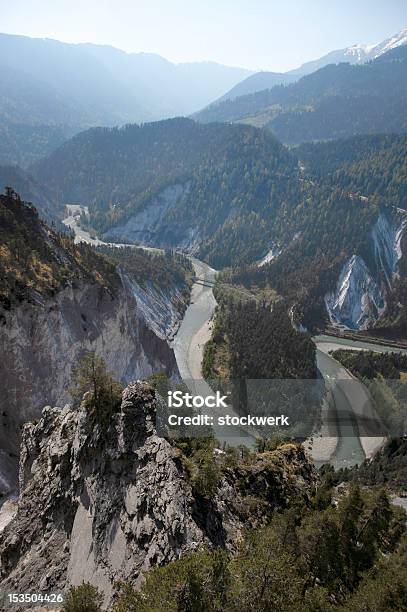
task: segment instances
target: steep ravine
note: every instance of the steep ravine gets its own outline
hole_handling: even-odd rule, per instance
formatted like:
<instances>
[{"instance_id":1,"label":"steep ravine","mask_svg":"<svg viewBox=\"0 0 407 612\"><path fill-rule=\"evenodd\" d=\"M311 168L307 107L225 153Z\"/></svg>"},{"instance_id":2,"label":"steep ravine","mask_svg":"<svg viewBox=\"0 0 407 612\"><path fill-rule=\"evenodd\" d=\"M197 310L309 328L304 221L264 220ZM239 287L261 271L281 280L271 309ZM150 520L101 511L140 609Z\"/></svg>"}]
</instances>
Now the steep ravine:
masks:
<instances>
[{"instance_id":1,"label":"steep ravine","mask_svg":"<svg viewBox=\"0 0 407 612\"><path fill-rule=\"evenodd\" d=\"M177 319L183 316L173 305L175 288L166 295L163 290L158 296L140 288L129 278L122 277L122 284L115 295L96 284L78 283L67 287L49 300L38 299L38 303L23 303L19 306L1 313L0 338L2 394L0 400L0 410L2 421L0 432L0 496L16 489L19 446L19 429L24 422L38 418L44 405L50 404L61 406L68 402L73 368L85 351L94 351L104 359L108 368L116 378L124 382L148 377L155 371L165 370L170 376L178 378L179 374L174 355L165 337L172 332ZM154 301L154 318L149 319L149 310L140 297ZM161 298L161 309L158 302Z\"/></svg>"}]
</instances>

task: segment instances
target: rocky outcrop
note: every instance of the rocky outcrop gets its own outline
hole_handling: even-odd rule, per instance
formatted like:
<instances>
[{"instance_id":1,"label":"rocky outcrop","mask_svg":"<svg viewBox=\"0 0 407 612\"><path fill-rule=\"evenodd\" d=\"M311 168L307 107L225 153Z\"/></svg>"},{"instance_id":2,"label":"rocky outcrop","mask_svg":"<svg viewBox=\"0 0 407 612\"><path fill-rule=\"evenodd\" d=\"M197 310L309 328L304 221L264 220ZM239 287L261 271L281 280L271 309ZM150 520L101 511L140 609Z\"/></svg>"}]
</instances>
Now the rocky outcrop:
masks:
<instances>
[{"instance_id":1,"label":"rocky outcrop","mask_svg":"<svg viewBox=\"0 0 407 612\"><path fill-rule=\"evenodd\" d=\"M269 250L262 258L257 264L259 268L269 263L275 259L282 253L282 249L278 247L274 246L269 249Z\"/></svg>"},{"instance_id":2,"label":"rocky outcrop","mask_svg":"<svg viewBox=\"0 0 407 612\"><path fill-rule=\"evenodd\" d=\"M401 220L396 216L394 218L382 212L379 216L377 221L372 231L371 236L373 243L374 255L374 259L377 277L381 276L391 290L393 275L397 273L397 265L402 256L401 242L407 223L407 217L404 213Z\"/></svg>"},{"instance_id":3,"label":"rocky outcrop","mask_svg":"<svg viewBox=\"0 0 407 612\"><path fill-rule=\"evenodd\" d=\"M0 432L0 496L16 489L17 482L18 458L21 424L40 416L42 407L47 403L62 405L69 400L73 368L85 352L94 351L105 360L108 369L119 380L126 383L137 378L147 377L154 372L165 370L169 376L178 378L178 371L173 353L164 337L176 321L175 308L170 308L173 320L168 321L164 296L162 305L163 319L156 313L156 321L150 325L144 309L132 290L123 282L120 288L113 294L99 284L79 281L71 284L48 300L37 296L36 303L24 302L18 307L1 312L0 323L0 378L2 382L2 394L0 400L1 427ZM161 331L159 337L155 332L159 326Z\"/></svg>"},{"instance_id":4,"label":"rocky outcrop","mask_svg":"<svg viewBox=\"0 0 407 612\"><path fill-rule=\"evenodd\" d=\"M60 592L85 580L94 584L104 592L106 606L111 602L115 581L125 580L139 586L144 571L157 564L165 564L203 545L233 548L246 527L262 524L273 509L284 507L294 498L308 497L316 479L314 468L309 464L301 447L288 445L269 453L260 454L254 464L225 468L214 496L208 500L194 490L188 479L180 451L168 441L158 436L155 429L157 402L153 388L146 382L130 383L124 392L120 410L104 426L87 410L84 402L79 410L46 407L39 422L26 424L23 431L20 472L21 492L16 515L0 536L1 589L23 592ZM263 501L253 505L254 496Z\"/></svg>"},{"instance_id":5,"label":"rocky outcrop","mask_svg":"<svg viewBox=\"0 0 407 612\"><path fill-rule=\"evenodd\" d=\"M388 292L392 291L394 278L397 274L398 263L402 256L401 241L407 226L407 218L405 214L400 218L399 214L387 212L381 212L370 234L370 244L372 252L371 260L369 267L361 256L354 254L343 265L335 290L325 295L325 304L331 323L335 326L343 327L354 330L365 330L373 327L386 309L386 299Z\"/></svg>"},{"instance_id":6,"label":"rocky outcrop","mask_svg":"<svg viewBox=\"0 0 407 612\"><path fill-rule=\"evenodd\" d=\"M352 329L367 329L372 326L384 310L385 301L378 285L370 273L363 259L359 256L353 255L345 264L340 275L335 292L325 297L325 302L332 323Z\"/></svg>"}]
</instances>

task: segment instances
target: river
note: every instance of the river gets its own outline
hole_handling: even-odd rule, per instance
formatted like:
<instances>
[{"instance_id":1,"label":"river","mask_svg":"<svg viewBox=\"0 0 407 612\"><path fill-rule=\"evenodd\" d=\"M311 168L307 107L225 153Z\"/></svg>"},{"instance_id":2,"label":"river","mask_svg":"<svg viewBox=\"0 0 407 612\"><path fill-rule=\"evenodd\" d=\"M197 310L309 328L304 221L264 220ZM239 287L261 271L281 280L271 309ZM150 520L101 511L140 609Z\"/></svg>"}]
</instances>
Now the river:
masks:
<instances>
[{"instance_id":1,"label":"river","mask_svg":"<svg viewBox=\"0 0 407 612\"><path fill-rule=\"evenodd\" d=\"M341 348L386 352L397 351L394 347L337 339L326 336L315 336L314 341L317 348L317 366L328 388L332 389L335 408L324 412L327 423L323 423L322 428L323 435L314 439L311 452L317 464L330 462L336 469L362 463L366 457L371 458L385 443L385 437L376 435L358 435L362 424L366 430L366 421L377 422L377 416L367 391L363 384L352 376L339 362L329 355L329 351ZM204 395L210 393L210 388L202 379L201 369L204 346L211 336L211 321L216 305L211 286L195 284L192 291L191 301L179 330L174 340L173 345L177 362L182 378L187 381L191 391ZM253 445L253 436L245 436L244 431L235 429L226 433L224 429L215 431L215 435L222 440L235 445L243 443ZM192 257L196 277L214 282L216 272L206 264Z\"/></svg>"},{"instance_id":2,"label":"river","mask_svg":"<svg viewBox=\"0 0 407 612\"><path fill-rule=\"evenodd\" d=\"M360 464L366 457L370 457L385 443L385 438L378 436L359 436L359 422L369 419L374 421L376 417L372 404L364 386L350 375L344 367L329 355L329 351L341 348L386 352L397 351L394 347L385 346L324 336L315 336L314 341L317 348L317 366L328 388L332 389L335 408L326 409L323 414L322 435L316 435L310 444L311 452L318 465L328 461L338 468ZM203 379L201 370L204 347L211 335L211 322L217 304L211 286L194 282L191 295L191 300L179 329L172 342L177 364L182 378L193 392L205 395L211 394L211 389ZM94 245L107 244L120 247L124 244L106 243L92 236L78 225L81 206L70 206L68 210L69 215L63 222L75 232L75 242L84 241ZM244 443L252 446L254 437L237 428L230 427L225 429L215 428L214 434L224 442L235 445ZM217 272L203 262L191 256L196 277L213 283ZM339 380L339 384L332 383Z\"/></svg>"},{"instance_id":3,"label":"river","mask_svg":"<svg viewBox=\"0 0 407 612\"><path fill-rule=\"evenodd\" d=\"M370 397L364 385L356 379L338 362L329 353L337 349L364 350L387 353L392 352L401 352L406 354L407 350L379 344L323 335L318 335L313 338L317 348L317 366L324 378L327 386L331 386L335 405L337 426L336 433L336 447L330 459L335 468L346 467L361 463L365 458L370 458L384 445L386 438L379 435L363 435L371 422L373 431L379 429L373 425L379 421ZM330 419L330 430L334 429L332 425L332 412ZM359 429L364 433L359 435ZM338 381L335 385L332 381Z\"/></svg>"},{"instance_id":4,"label":"river","mask_svg":"<svg viewBox=\"0 0 407 612\"><path fill-rule=\"evenodd\" d=\"M211 321L217 304L211 287L195 283L192 289L190 304L172 344L181 376L194 391L205 395L213 392L202 378L201 368L204 346L211 334ZM336 409L342 416L337 421L337 426L333 436L328 435L330 427L326 427L325 438L325 447L331 450L330 456L323 461L316 461L317 465L329 461L335 468L360 464L366 456L370 456L383 444L384 438L366 439L357 435L358 427L357 422L362 410L371 409L364 386L357 382L348 389L338 387L334 392ZM314 340L317 348L317 365L328 387L335 380L348 380L352 378L342 365L329 355L329 351L339 348L346 348L360 350L374 350L380 352L399 352L397 348L324 336L316 336ZM92 236L78 225L79 215L83 208L75 205L67 207L68 216L63 222L75 232L75 243L86 242L95 246L104 244L120 247L129 245L104 242ZM222 428L214 427L214 434L222 441L235 446L239 444L253 445L254 437L242 430L234 427ZM197 259L191 258L195 272L195 276L213 282L217 271ZM0 533L16 513L16 501L10 498L0 509ZM407 509L406 498L393 497L393 502ZM326 418L330 421L333 413L326 411ZM160 251L149 247L139 247L155 251Z\"/></svg>"},{"instance_id":5,"label":"river","mask_svg":"<svg viewBox=\"0 0 407 612\"><path fill-rule=\"evenodd\" d=\"M177 363L182 379L189 380L202 378L202 359L204 346L211 336L211 320L216 307L216 303L211 286L194 283L191 294L191 299L180 327L172 343ZM195 277L212 283L215 281L216 271L194 257L190 257L194 268Z\"/></svg>"}]
</instances>

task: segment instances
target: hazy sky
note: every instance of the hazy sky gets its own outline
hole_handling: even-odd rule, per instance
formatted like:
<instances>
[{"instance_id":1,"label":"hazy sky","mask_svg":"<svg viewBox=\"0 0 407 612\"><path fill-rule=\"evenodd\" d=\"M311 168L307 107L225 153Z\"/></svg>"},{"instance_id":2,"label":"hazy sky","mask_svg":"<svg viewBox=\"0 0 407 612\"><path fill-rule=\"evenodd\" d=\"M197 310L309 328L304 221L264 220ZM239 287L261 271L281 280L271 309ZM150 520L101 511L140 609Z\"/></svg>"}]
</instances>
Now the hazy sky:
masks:
<instances>
[{"instance_id":1,"label":"hazy sky","mask_svg":"<svg viewBox=\"0 0 407 612\"><path fill-rule=\"evenodd\" d=\"M345 47L358 42L375 43L407 26L407 0L142 0L0 0L0 31L37 37L47 37L69 42L89 42L112 45L130 52L155 52L174 62L208 60L255 69L285 70L296 67L305 61L319 57L331 50Z\"/></svg>"}]
</instances>

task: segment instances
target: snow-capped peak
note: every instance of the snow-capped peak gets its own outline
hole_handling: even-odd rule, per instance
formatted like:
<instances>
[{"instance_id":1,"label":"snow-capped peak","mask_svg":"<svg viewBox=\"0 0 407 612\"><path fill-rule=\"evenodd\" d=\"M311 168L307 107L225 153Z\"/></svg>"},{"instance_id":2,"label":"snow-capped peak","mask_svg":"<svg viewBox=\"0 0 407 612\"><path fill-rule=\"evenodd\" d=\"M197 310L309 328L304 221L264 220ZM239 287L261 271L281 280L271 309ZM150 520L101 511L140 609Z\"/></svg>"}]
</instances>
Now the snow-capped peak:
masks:
<instances>
[{"instance_id":1,"label":"snow-capped peak","mask_svg":"<svg viewBox=\"0 0 407 612\"><path fill-rule=\"evenodd\" d=\"M370 45L360 44L356 44L346 49L345 54L350 59L352 63L362 63L374 59L391 50L400 46L407 44L407 28L405 28L391 37L379 43Z\"/></svg>"}]
</instances>

